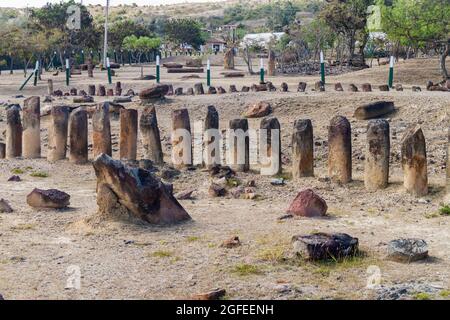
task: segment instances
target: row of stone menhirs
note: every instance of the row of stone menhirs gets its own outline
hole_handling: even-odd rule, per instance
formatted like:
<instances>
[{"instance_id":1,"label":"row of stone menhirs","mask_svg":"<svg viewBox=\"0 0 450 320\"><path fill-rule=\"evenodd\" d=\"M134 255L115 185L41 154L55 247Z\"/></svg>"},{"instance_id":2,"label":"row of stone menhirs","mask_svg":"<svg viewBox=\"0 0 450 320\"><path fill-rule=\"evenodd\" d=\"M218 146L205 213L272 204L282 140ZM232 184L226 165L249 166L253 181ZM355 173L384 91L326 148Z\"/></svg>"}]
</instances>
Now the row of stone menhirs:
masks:
<instances>
[{"instance_id":1,"label":"row of stone menhirs","mask_svg":"<svg viewBox=\"0 0 450 320\"><path fill-rule=\"evenodd\" d=\"M82 164L88 162L88 112L82 106L69 113L69 108L64 106L56 106L52 108L48 140L48 160L53 161L65 159L67 147L69 144L69 161L76 164ZM19 108L15 106L7 110L6 144L0 144L0 157L13 158L22 156L26 158L41 158L40 127L40 97L30 97L24 101L22 125ZM387 187L389 175L390 133L388 120L378 119L368 122L365 164L365 185L368 191ZM402 140L401 153L402 165L404 172L404 184L407 190L414 195L421 196L427 194L427 164L425 139L420 126L413 126L406 133ZM328 133L328 173L331 180L344 184L352 181L352 151L350 122L344 117L336 116L330 122ZM292 170L293 178L314 176L313 127L310 119L295 120L292 138ZM156 164L163 164L164 160L156 114L154 107L145 107L139 122L145 159L149 159ZM96 106L92 116L93 157L104 153L112 156L109 103L105 102ZM138 112L134 109L120 109L120 131L119 152L121 160L136 160L137 154L138 124ZM172 159L178 158L178 154L189 152L177 166L183 167L192 165L192 142L173 135L172 140ZM236 171L249 171L249 148L250 140L245 138L245 163L232 163L237 160L238 143L233 140L229 165ZM188 109L179 109L172 112L172 130L182 129L191 132ZM219 129L219 115L214 106L208 106L203 129ZM260 129L281 129L279 121L275 117L261 119ZM281 172L281 140L279 142L278 154L271 154L272 142L270 137L266 137L269 158L276 158L279 167L274 171ZM248 131L248 119L232 119L229 124L230 129ZM213 166L221 161L219 156L208 156L215 152L207 149L203 161L206 166ZM211 142L212 137L204 136L205 148L213 148L217 147ZM187 164L184 159L190 159Z\"/></svg>"},{"instance_id":2,"label":"row of stone menhirs","mask_svg":"<svg viewBox=\"0 0 450 320\"><path fill-rule=\"evenodd\" d=\"M48 95L51 96L97 96L95 95L102 96L121 96L123 91L122 86L120 81L116 82L114 88L107 88L103 85L98 85L97 87L94 85L88 85L87 91L83 90L78 90L75 88L71 88L68 92L64 92L61 90L54 90L53 81L52 79L48 79ZM126 92L125 96L135 96L134 90L130 89Z\"/></svg>"}]
</instances>

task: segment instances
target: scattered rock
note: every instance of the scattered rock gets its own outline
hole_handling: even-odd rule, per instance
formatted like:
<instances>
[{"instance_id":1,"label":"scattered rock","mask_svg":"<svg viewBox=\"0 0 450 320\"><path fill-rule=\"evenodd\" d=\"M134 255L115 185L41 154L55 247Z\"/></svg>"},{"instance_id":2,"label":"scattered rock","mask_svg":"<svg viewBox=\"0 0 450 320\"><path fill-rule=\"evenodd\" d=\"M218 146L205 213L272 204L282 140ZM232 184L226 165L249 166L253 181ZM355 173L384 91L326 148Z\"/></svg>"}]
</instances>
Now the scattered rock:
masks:
<instances>
[{"instance_id":1,"label":"scattered rock","mask_svg":"<svg viewBox=\"0 0 450 320\"><path fill-rule=\"evenodd\" d=\"M401 84L396 84L395 87L396 91L403 91L403 88Z\"/></svg>"},{"instance_id":2,"label":"scattered rock","mask_svg":"<svg viewBox=\"0 0 450 320\"><path fill-rule=\"evenodd\" d=\"M283 215L279 217L278 216L278 220L283 220L290 219L294 217L292 214L286 214L284 215Z\"/></svg>"},{"instance_id":3,"label":"scattered rock","mask_svg":"<svg viewBox=\"0 0 450 320\"><path fill-rule=\"evenodd\" d=\"M226 78L230 78L243 77L245 76L245 73L243 72L222 72L221 74Z\"/></svg>"},{"instance_id":4,"label":"scattered rock","mask_svg":"<svg viewBox=\"0 0 450 320\"><path fill-rule=\"evenodd\" d=\"M372 92L372 87L370 83L365 83L363 84L362 85L362 91L365 92Z\"/></svg>"},{"instance_id":5,"label":"scattered rock","mask_svg":"<svg viewBox=\"0 0 450 320\"><path fill-rule=\"evenodd\" d=\"M318 195L311 189L306 189L299 192L288 208L287 213L299 216L311 217L320 216L325 216L328 208L325 200Z\"/></svg>"},{"instance_id":6,"label":"scattered rock","mask_svg":"<svg viewBox=\"0 0 450 320\"><path fill-rule=\"evenodd\" d=\"M307 84L304 82L299 82L297 90L297 92L305 92Z\"/></svg>"},{"instance_id":7,"label":"scattered rock","mask_svg":"<svg viewBox=\"0 0 450 320\"><path fill-rule=\"evenodd\" d=\"M222 242L223 243L219 246L221 247L226 248L234 248L240 246L241 246L241 244L240 240L238 236L234 236L232 237Z\"/></svg>"},{"instance_id":8,"label":"scattered rock","mask_svg":"<svg viewBox=\"0 0 450 320\"><path fill-rule=\"evenodd\" d=\"M342 92L343 90L342 84L340 83L336 83L335 86L335 91Z\"/></svg>"},{"instance_id":9,"label":"scattered rock","mask_svg":"<svg viewBox=\"0 0 450 320\"><path fill-rule=\"evenodd\" d=\"M379 88L380 91L389 91L389 86L387 85L380 85Z\"/></svg>"},{"instance_id":10,"label":"scattered rock","mask_svg":"<svg viewBox=\"0 0 450 320\"><path fill-rule=\"evenodd\" d=\"M10 177L7 181L16 182L20 182L21 180L20 176L16 175L14 175Z\"/></svg>"},{"instance_id":11,"label":"scattered rock","mask_svg":"<svg viewBox=\"0 0 450 320\"><path fill-rule=\"evenodd\" d=\"M209 171L209 172L212 177L223 178L229 178L235 176L235 172L228 166L216 165L217 166L213 166Z\"/></svg>"},{"instance_id":12,"label":"scattered rock","mask_svg":"<svg viewBox=\"0 0 450 320\"><path fill-rule=\"evenodd\" d=\"M208 191L208 195L209 193L210 197L221 197L225 196L226 192L226 191L225 187L222 186L215 183L212 183L209 188Z\"/></svg>"},{"instance_id":13,"label":"scattered rock","mask_svg":"<svg viewBox=\"0 0 450 320\"><path fill-rule=\"evenodd\" d=\"M13 210L7 201L3 199L0 199L0 213L9 213L13 212Z\"/></svg>"},{"instance_id":14,"label":"scattered rock","mask_svg":"<svg viewBox=\"0 0 450 320\"><path fill-rule=\"evenodd\" d=\"M270 183L272 184L270 185L279 186L285 185L285 180L282 178L275 178L277 179L272 179Z\"/></svg>"},{"instance_id":15,"label":"scattered rock","mask_svg":"<svg viewBox=\"0 0 450 320\"><path fill-rule=\"evenodd\" d=\"M164 97L168 92L169 89L168 85L162 84L156 84L149 88L140 91L139 96L139 97L143 102L152 101L152 100L164 98Z\"/></svg>"},{"instance_id":16,"label":"scattered rock","mask_svg":"<svg viewBox=\"0 0 450 320\"><path fill-rule=\"evenodd\" d=\"M126 96L122 97L117 97L113 99L113 102L118 104L123 103L128 103L132 102L132 98L129 96Z\"/></svg>"},{"instance_id":17,"label":"scattered rock","mask_svg":"<svg viewBox=\"0 0 450 320\"><path fill-rule=\"evenodd\" d=\"M176 194L175 197L179 200L185 200L192 199L192 193L196 191L196 189L188 189L190 190L183 191Z\"/></svg>"},{"instance_id":18,"label":"scattered rock","mask_svg":"<svg viewBox=\"0 0 450 320\"><path fill-rule=\"evenodd\" d=\"M178 68L182 68L183 66L184 65L174 62L165 62L167 63L163 63L163 67L167 68L168 69Z\"/></svg>"},{"instance_id":19,"label":"scattered rock","mask_svg":"<svg viewBox=\"0 0 450 320\"><path fill-rule=\"evenodd\" d=\"M185 65L188 67L202 67L202 58L188 58L186 61Z\"/></svg>"},{"instance_id":20,"label":"scattered rock","mask_svg":"<svg viewBox=\"0 0 450 320\"><path fill-rule=\"evenodd\" d=\"M193 296L192 295L192 300L218 300L224 296L225 296L226 292L226 290L224 289L213 289L215 290L206 293L202 293L196 294Z\"/></svg>"},{"instance_id":21,"label":"scattered rock","mask_svg":"<svg viewBox=\"0 0 450 320\"><path fill-rule=\"evenodd\" d=\"M86 96L81 96L73 98L73 103L92 103L94 102L94 98L92 96L84 95Z\"/></svg>"},{"instance_id":22,"label":"scattered rock","mask_svg":"<svg viewBox=\"0 0 450 320\"><path fill-rule=\"evenodd\" d=\"M391 113L395 110L394 106L394 102L390 101L379 101L377 102L371 103L357 108L355 111L353 116L359 120L365 120L374 118Z\"/></svg>"},{"instance_id":23,"label":"scattered rock","mask_svg":"<svg viewBox=\"0 0 450 320\"><path fill-rule=\"evenodd\" d=\"M398 239L389 241L387 250L388 252L388 259L393 260L399 262L405 262L407 263L415 261L424 259L428 257L428 245L424 240L420 239Z\"/></svg>"},{"instance_id":24,"label":"scattered rock","mask_svg":"<svg viewBox=\"0 0 450 320\"><path fill-rule=\"evenodd\" d=\"M315 260L341 259L347 257L352 257L356 255L358 251L358 239L344 233L335 233L331 234L325 233L314 233L310 235L297 235L292 237L293 248L293 252L297 255L308 260L316 261Z\"/></svg>"},{"instance_id":25,"label":"scattered rock","mask_svg":"<svg viewBox=\"0 0 450 320\"><path fill-rule=\"evenodd\" d=\"M272 108L269 102L261 101L256 104L249 106L244 114L245 118L257 118L266 116L272 113Z\"/></svg>"},{"instance_id":26,"label":"scattered rock","mask_svg":"<svg viewBox=\"0 0 450 320\"><path fill-rule=\"evenodd\" d=\"M415 92L421 92L421 87L417 86L412 86L412 91Z\"/></svg>"},{"instance_id":27,"label":"scattered rock","mask_svg":"<svg viewBox=\"0 0 450 320\"><path fill-rule=\"evenodd\" d=\"M35 188L27 197L27 204L35 208L53 208L58 209L67 207L69 205L70 195L64 192L60 191L56 189L50 189L46 190Z\"/></svg>"}]
</instances>

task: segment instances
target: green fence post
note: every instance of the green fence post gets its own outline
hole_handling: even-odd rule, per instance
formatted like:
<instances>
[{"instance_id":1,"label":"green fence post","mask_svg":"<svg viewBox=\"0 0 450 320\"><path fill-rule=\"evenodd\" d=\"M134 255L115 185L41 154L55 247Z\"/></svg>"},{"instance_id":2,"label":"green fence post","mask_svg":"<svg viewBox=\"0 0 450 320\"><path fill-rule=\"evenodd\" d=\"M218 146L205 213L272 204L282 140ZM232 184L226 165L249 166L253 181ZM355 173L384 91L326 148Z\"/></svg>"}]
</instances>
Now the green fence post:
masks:
<instances>
[{"instance_id":1,"label":"green fence post","mask_svg":"<svg viewBox=\"0 0 450 320\"><path fill-rule=\"evenodd\" d=\"M324 85L325 83L325 71L324 56L323 51L320 51L320 62L321 76L321 80Z\"/></svg>"},{"instance_id":2,"label":"green fence post","mask_svg":"<svg viewBox=\"0 0 450 320\"><path fill-rule=\"evenodd\" d=\"M110 84L112 83L111 72L110 61L108 56L106 59L107 67L106 65L107 69L108 83Z\"/></svg>"},{"instance_id":3,"label":"green fence post","mask_svg":"<svg viewBox=\"0 0 450 320\"><path fill-rule=\"evenodd\" d=\"M393 86L394 68L394 57L392 56L391 55L390 60L389 75L388 84L389 88L392 88Z\"/></svg>"},{"instance_id":4,"label":"green fence post","mask_svg":"<svg viewBox=\"0 0 450 320\"><path fill-rule=\"evenodd\" d=\"M261 84L265 83L264 78L264 65L263 58L260 58L260 82Z\"/></svg>"},{"instance_id":5,"label":"green fence post","mask_svg":"<svg viewBox=\"0 0 450 320\"><path fill-rule=\"evenodd\" d=\"M211 74L210 65L210 61L208 58L207 63L207 85L208 87L211 86Z\"/></svg>"},{"instance_id":6,"label":"green fence post","mask_svg":"<svg viewBox=\"0 0 450 320\"><path fill-rule=\"evenodd\" d=\"M159 83L160 83L160 57L158 54L156 57L156 82Z\"/></svg>"},{"instance_id":7,"label":"green fence post","mask_svg":"<svg viewBox=\"0 0 450 320\"><path fill-rule=\"evenodd\" d=\"M69 86L70 70L69 59L66 59L66 86Z\"/></svg>"}]
</instances>

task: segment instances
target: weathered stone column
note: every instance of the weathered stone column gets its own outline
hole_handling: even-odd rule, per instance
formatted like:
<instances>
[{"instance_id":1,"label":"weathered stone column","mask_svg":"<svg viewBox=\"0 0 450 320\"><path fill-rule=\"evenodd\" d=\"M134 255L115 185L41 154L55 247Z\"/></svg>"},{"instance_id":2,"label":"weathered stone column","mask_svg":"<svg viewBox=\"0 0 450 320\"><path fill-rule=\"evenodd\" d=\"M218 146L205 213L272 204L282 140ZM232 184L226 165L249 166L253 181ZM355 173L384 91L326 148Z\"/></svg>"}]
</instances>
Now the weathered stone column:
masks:
<instances>
[{"instance_id":1,"label":"weathered stone column","mask_svg":"<svg viewBox=\"0 0 450 320\"><path fill-rule=\"evenodd\" d=\"M95 96L96 92L96 88L95 85L88 85L88 95L91 96Z\"/></svg>"},{"instance_id":2,"label":"weathered stone column","mask_svg":"<svg viewBox=\"0 0 450 320\"><path fill-rule=\"evenodd\" d=\"M115 95L117 96L121 96L122 94L122 90L121 83L119 80L117 83L116 81L115 88Z\"/></svg>"},{"instance_id":3,"label":"weathered stone column","mask_svg":"<svg viewBox=\"0 0 450 320\"><path fill-rule=\"evenodd\" d=\"M6 158L10 159L22 156L22 126L19 107L15 106L8 109L6 113L7 115L6 143Z\"/></svg>"},{"instance_id":4,"label":"weathered stone column","mask_svg":"<svg viewBox=\"0 0 450 320\"><path fill-rule=\"evenodd\" d=\"M103 153L112 156L111 132L109 112L109 103L105 102L97 105L94 112L92 116L93 136L93 154L94 158Z\"/></svg>"},{"instance_id":5,"label":"weathered stone column","mask_svg":"<svg viewBox=\"0 0 450 320\"><path fill-rule=\"evenodd\" d=\"M105 96L106 94L106 90L105 86L101 85L99 85L98 88L98 95L101 96Z\"/></svg>"},{"instance_id":6,"label":"weathered stone column","mask_svg":"<svg viewBox=\"0 0 450 320\"><path fill-rule=\"evenodd\" d=\"M75 110L71 112L69 119L69 162L76 164L85 164L88 160L88 118L87 113L85 109L80 107Z\"/></svg>"},{"instance_id":7,"label":"weathered stone column","mask_svg":"<svg viewBox=\"0 0 450 320\"><path fill-rule=\"evenodd\" d=\"M162 165L164 163L163 158L163 154L159 130L157 120L156 111L154 107L145 107L141 114L140 121L140 129L144 154L144 159L149 159L154 163L158 165Z\"/></svg>"},{"instance_id":8,"label":"weathered stone column","mask_svg":"<svg viewBox=\"0 0 450 320\"><path fill-rule=\"evenodd\" d=\"M408 192L415 196L425 196L428 192L427 166L426 145L425 138L419 125L414 125L407 130L401 141L401 152L402 166L404 174L404 186Z\"/></svg>"},{"instance_id":9,"label":"weathered stone column","mask_svg":"<svg viewBox=\"0 0 450 320\"><path fill-rule=\"evenodd\" d=\"M89 59L87 65L88 76L89 78L93 78L93 72L94 66L91 59Z\"/></svg>"},{"instance_id":10,"label":"weathered stone column","mask_svg":"<svg viewBox=\"0 0 450 320\"><path fill-rule=\"evenodd\" d=\"M50 118L50 125L48 131L48 153L47 157L48 161L54 161L66 159L68 128L69 110L67 106L54 106L51 111Z\"/></svg>"},{"instance_id":11,"label":"weathered stone column","mask_svg":"<svg viewBox=\"0 0 450 320\"><path fill-rule=\"evenodd\" d=\"M180 168L192 165L192 140L189 114L187 109L179 109L172 112L172 138L171 136L172 144L172 162L175 167Z\"/></svg>"},{"instance_id":12,"label":"weathered stone column","mask_svg":"<svg viewBox=\"0 0 450 320\"><path fill-rule=\"evenodd\" d=\"M229 125L230 128L228 138L228 145L229 159L228 161L233 170L237 171L244 172L248 171L250 167L249 162L249 140L248 123L247 119L233 119L235 120L230 120Z\"/></svg>"},{"instance_id":13,"label":"weathered stone column","mask_svg":"<svg viewBox=\"0 0 450 320\"><path fill-rule=\"evenodd\" d=\"M23 115L23 158L38 158L41 156L40 125L40 97L34 96L24 100Z\"/></svg>"},{"instance_id":14,"label":"weathered stone column","mask_svg":"<svg viewBox=\"0 0 450 320\"><path fill-rule=\"evenodd\" d=\"M390 130L388 121L381 119L374 120L370 120L367 127L367 139L365 161L365 173L364 180L366 189L370 191L386 188L388 184L389 172L390 142Z\"/></svg>"},{"instance_id":15,"label":"weathered stone column","mask_svg":"<svg viewBox=\"0 0 450 320\"><path fill-rule=\"evenodd\" d=\"M51 95L49 96L53 95L54 89L53 85L53 81L52 79L48 79L48 95Z\"/></svg>"},{"instance_id":16,"label":"weathered stone column","mask_svg":"<svg viewBox=\"0 0 450 320\"><path fill-rule=\"evenodd\" d=\"M202 83L198 83L194 84L194 89L195 95L203 95L204 93L204 89Z\"/></svg>"},{"instance_id":17,"label":"weathered stone column","mask_svg":"<svg viewBox=\"0 0 450 320\"><path fill-rule=\"evenodd\" d=\"M120 140L119 144L120 152L120 160L129 160L133 161L136 160L137 152L137 143L138 121L138 114L137 110L133 109L120 109Z\"/></svg>"},{"instance_id":18,"label":"weathered stone column","mask_svg":"<svg viewBox=\"0 0 450 320\"><path fill-rule=\"evenodd\" d=\"M297 179L303 177L309 177L314 175L314 143L313 128L312 123L310 119L301 119L294 122L294 131L292 135L292 171L293 179Z\"/></svg>"},{"instance_id":19,"label":"weathered stone column","mask_svg":"<svg viewBox=\"0 0 450 320\"><path fill-rule=\"evenodd\" d=\"M259 154L261 161L261 168L260 173L263 175L274 175L278 174L282 172L281 153L281 129L279 121L274 117L269 118L265 118L261 120L259 136L260 136Z\"/></svg>"},{"instance_id":20,"label":"weathered stone column","mask_svg":"<svg viewBox=\"0 0 450 320\"><path fill-rule=\"evenodd\" d=\"M214 106L207 106L207 113L204 124L203 147L203 165L209 169L221 163L221 142L219 128L219 114Z\"/></svg>"},{"instance_id":21,"label":"weathered stone column","mask_svg":"<svg viewBox=\"0 0 450 320\"><path fill-rule=\"evenodd\" d=\"M329 146L328 163L328 174L332 181L338 182L344 184L350 182L352 179L352 158L351 135L351 127L349 122L344 116L336 116L330 121L330 125L328 131L328 142Z\"/></svg>"},{"instance_id":22,"label":"weathered stone column","mask_svg":"<svg viewBox=\"0 0 450 320\"><path fill-rule=\"evenodd\" d=\"M450 198L450 126L447 130L447 139L446 158L446 187L447 197Z\"/></svg>"},{"instance_id":23,"label":"weathered stone column","mask_svg":"<svg viewBox=\"0 0 450 320\"><path fill-rule=\"evenodd\" d=\"M276 72L276 68L275 53L275 52L271 50L269 51L268 68L268 76L275 76Z\"/></svg>"},{"instance_id":24,"label":"weathered stone column","mask_svg":"<svg viewBox=\"0 0 450 320\"><path fill-rule=\"evenodd\" d=\"M0 159L4 159L6 155L6 147L5 143L0 143Z\"/></svg>"}]
</instances>

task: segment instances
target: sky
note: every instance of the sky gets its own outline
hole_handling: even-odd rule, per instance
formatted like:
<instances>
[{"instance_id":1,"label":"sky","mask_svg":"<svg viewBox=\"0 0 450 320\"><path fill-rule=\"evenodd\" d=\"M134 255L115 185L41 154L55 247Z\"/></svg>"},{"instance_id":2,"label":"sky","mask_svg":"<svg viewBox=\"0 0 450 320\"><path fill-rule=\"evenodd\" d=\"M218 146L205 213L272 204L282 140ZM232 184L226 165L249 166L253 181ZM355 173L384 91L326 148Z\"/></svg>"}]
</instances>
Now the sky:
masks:
<instances>
[{"instance_id":1,"label":"sky","mask_svg":"<svg viewBox=\"0 0 450 320\"><path fill-rule=\"evenodd\" d=\"M110 5L114 6L122 4L131 4L135 3L139 5L152 5L169 4L191 2L215 2L219 0L110 0ZM0 3L0 7L26 7L27 5L31 7L39 7L44 5L49 2L60 2L60 0L16 0L8 2L2 0L2 3ZM76 2L83 2L83 4L106 4L106 0L76 0Z\"/></svg>"}]
</instances>

